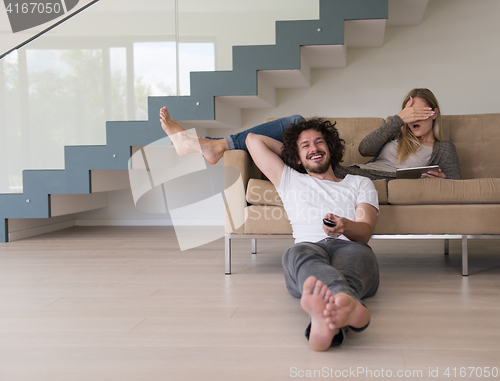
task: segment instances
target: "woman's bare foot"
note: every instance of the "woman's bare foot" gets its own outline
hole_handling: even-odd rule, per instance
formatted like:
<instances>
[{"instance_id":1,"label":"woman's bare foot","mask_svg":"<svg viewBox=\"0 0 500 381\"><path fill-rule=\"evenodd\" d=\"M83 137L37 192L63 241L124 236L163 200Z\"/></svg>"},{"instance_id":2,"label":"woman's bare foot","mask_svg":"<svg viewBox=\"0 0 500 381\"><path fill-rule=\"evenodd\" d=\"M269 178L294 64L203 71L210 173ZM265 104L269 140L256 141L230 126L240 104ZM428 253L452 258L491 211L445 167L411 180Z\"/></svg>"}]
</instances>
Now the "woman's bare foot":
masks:
<instances>
[{"instance_id":1,"label":"woman's bare foot","mask_svg":"<svg viewBox=\"0 0 500 381\"><path fill-rule=\"evenodd\" d=\"M311 319L311 326L309 340L309 344L312 349L318 351L326 351L331 345L333 337L340 331L336 328L332 329L329 327L325 317L326 306L331 297L331 291L321 281L316 279L314 276L310 276L303 284L303 290L301 300L301 305L304 311L308 313Z\"/></svg>"},{"instance_id":2,"label":"woman's bare foot","mask_svg":"<svg viewBox=\"0 0 500 381\"><path fill-rule=\"evenodd\" d=\"M201 151L206 160L211 164L215 164L224 156L224 152L228 150L228 145L226 139L221 139L215 140L204 138L199 138L199 142L201 149Z\"/></svg>"},{"instance_id":3,"label":"woman's bare foot","mask_svg":"<svg viewBox=\"0 0 500 381\"><path fill-rule=\"evenodd\" d=\"M228 148L227 143L225 139L215 140L201 138L187 131L175 122L171 117L166 107L160 109L160 120L162 128L167 134L171 140L179 156L184 156L191 153L202 153L206 160L211 164L216 164L222 157L224 153Z\"/></svg>"},{"instance_id":4,"label":"woman's bare foot","mask_svg":"<svg viewBox=\"0 0 500 381\"><path fill-rule=\"evenodd\" d=\"M201 148L198 142L198 137L195 135L189 133L172 119L166 107L162 107L160 111L160 120L162 128L167 134L171 140L179 156L184 156L190 153L201 152Z\"/></svg>"},{"instance_id":5,"label":"woman's bare foot","mask_svg":"<svg viewBox=\"0 0 500 381\"><path fill-rule=\"evenodd\" d=\"M326 319L326 323L331 330L348 326L356 328L363 328L369 323L371 315L368 309L360 302L349 295L341 292L330 297L324 312Z\"/></svg>"}]
</instances>

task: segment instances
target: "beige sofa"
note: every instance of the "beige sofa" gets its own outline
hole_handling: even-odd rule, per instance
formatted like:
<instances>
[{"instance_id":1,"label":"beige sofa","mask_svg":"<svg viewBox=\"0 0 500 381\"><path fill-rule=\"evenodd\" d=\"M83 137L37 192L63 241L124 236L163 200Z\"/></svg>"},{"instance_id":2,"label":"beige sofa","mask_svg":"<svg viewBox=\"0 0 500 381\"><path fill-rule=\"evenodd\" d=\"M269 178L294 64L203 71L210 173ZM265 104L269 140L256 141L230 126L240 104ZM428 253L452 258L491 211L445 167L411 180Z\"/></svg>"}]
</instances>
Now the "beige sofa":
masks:
<instances>
[{"instance_id":1,"label":"beige sofa","mask_svg":"<svg viewBox=\"0 0 500 381\"><path fill-rule=\"evenodd\" d=\"M462 239L462 275L468 275L467 239L475 238L500 238L500 114L480 114L442 116L444 139L455 143L459 158L462 180L380 180L374 181L379 196L380 212L372 239L401 239L444 239L444 252L448 253L449 239ZM231 240L244 238L252 240L252 253L256 253L256 243L258 238L282 238L291 236L292 230L279 197L271 183L266 180L245 151L235 150L224 154L226 200L225 273L231 274ZM381 118L329 118L337 123L339 134L347 142L343 165L367 162L369 158L363 157L358 153L358 146L363 137L386 122Z\"/></svg>"}]
</instances>

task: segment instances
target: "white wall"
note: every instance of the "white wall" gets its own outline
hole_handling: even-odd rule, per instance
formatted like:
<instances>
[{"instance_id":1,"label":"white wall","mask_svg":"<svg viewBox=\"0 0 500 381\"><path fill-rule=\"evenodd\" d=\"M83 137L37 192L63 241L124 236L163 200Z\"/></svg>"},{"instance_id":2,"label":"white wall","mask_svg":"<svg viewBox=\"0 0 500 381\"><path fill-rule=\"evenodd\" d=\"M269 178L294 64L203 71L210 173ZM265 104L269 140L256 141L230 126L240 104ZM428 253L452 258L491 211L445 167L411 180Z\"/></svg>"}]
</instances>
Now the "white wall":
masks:
<instances>
[{"instance_id":1,"label":"white wall","mask_svg":"<svg viewBox=\"0 0 500 381\"><path fill-rule=\"evenodd\" d=\"M271 110L249 110L244 113L245 129L271 116L282 116L297 113L307 116L318 116L347 117L358 116L385 117L399 112L404 95L413 87L428 87L434 92L439 101L443 114L498 113L500 109L500 98L498 93L500 86L500 2L496 0L430 0L422 23L416 27L391 27L387 29L383 47L371 49L348 49L348 60L346 69L313 71L313 87L306 89L282 90L278 92L278 108Z\"/></svg>"},{"instance_id":2,"label":"white wall","mask_svg":"<svg viewBox=\"0 0 500 381\"><path fill-rule=\"evenodd\" d=\"M278 90L278 106L274 109L244 110L244 129L260 123L267 117L288 115L298 113L308 116L332 116L345 117L362 116L385 117L399 112L402 98L413 87L428 87L437 95L443 114L500 113L498 89L500 89L500 50L498 42L500 35L500 2L496 0L430 0L423 22L418 27L388 27L383 47L370 49L348 49L348 61L346 69L324 70L313 70L313 87L306 89ZM103 221L109 218L145 218L131 207L127 191L121 191L109 195L111 207L98 213L92 212L87 213L81 218L99 218ZM222 210L213 210L208 213L214 218L223 219ZM191 219L186 215L187 223Z\"/></svg>"},{"instance_id":3,"label":"white wall","mask_svg":"<svg viewBox=\"0 0 500 381\"><path fill-rule=\"evenodd\" d=\"M340 117L363 116L385 117L397 113L402 99L406 92L414 87L429 87L438 96L443 114L491 113L500 111L497 90L500 86L500 50L497 43L500 33L500 2L496 0L430 0L422 23L415 27L388 27L383 47L370 49L348 49L347 67L343 69L328 70L318 69L312 72L313 83L311 88L305 89L279 90L277 94L278 106L274 109L244 110L243 115L244 129L262 122L265 118L299 113L305 116L336 116ZM109 192L108 197L109 208L77 215L78 223L98 225L115 224L171 224L168 214L148 214L139 211L134 207L130 190ZM223 211L219 208L208 208L196 216L186 216L186 224L192 224L199 220L212 224L223 221ZM220 131L210 133L221 135ZM223 131L224 134L236 131Z\"/></svg>"},{"instance_id":4,"label":"white wall","mask_svg":"<svg viewBox=\"0 0 500 381\"><path fill-rule=\"evenodd\" d=\"M177 69L175 0L101 0L0 61L0 159L5 164L0 167L0 193L23 192L22 171L28 169L64 169L64 147L74 145L106 145L105 122L111 120L142 120L147 118L147 95L176 95L178 86L181 95L189 95L189 70L214 70L232 70L232 46L244 44L273 44L275 40L275 19L319 18L319 0L255 0L250 3L245 0L179 0L179 71ZM54 23L49 23L18 33L11 33L7 14L0 4L0 55ZM205 49L194 51L194 43L205 43ZM79 5L87 5L91 0L80 1Z\"/></svg>"}]
</instances>

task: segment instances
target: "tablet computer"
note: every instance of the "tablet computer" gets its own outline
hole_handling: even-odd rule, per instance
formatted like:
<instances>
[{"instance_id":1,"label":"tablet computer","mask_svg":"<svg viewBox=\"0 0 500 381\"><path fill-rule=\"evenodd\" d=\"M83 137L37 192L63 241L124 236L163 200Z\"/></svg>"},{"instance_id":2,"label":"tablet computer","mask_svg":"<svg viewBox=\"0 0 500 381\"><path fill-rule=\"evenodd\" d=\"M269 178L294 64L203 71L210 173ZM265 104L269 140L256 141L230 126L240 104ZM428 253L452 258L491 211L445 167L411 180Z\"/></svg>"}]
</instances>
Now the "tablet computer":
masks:
<instances>
[{"instance_id":1,"label":"tablet computer","mask_svg":"<svg viewBox=\"0 0 500 381\"><path fill-rule=\"evenodd\" d=\"M439 169L439 165L435 165L433 166L413 167L411 168L397 169L396 174L396 178L399 179L420 179L422 175L423 174L428 172L429 171L433 171L437 172Z\"/></svg>"}]
</instances>

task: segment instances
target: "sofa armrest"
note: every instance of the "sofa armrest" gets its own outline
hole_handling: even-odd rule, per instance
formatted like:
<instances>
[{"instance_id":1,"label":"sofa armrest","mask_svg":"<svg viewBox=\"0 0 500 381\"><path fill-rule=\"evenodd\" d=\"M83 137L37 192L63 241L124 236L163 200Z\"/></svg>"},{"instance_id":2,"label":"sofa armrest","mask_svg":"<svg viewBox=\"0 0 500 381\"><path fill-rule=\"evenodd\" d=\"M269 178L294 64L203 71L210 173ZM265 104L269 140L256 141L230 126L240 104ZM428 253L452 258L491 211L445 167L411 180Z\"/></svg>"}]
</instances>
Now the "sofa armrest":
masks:
<instances>
[{"instance_id":1,"label":"sofa armrest","mask_svg":"<svg viewBox=\"0 0 500 381\"><path fill-rule=\"evenodd\" d=\"M244 210L247 205L246 198L246 192L249 179L252 178L262 179L262 174L246 151L240 150L233 150L224 152L224 190L226 203L225 204L225 232L242 234L244 230L245 215Z\"/></svg>"},{"instance_id":2,"label":"sofa armrest","mask_svg":"<svg viewBox=\"0 0 500 381\"><path fill-rule=\"evenodd\" d=\"M262 174L261 172L254 163L250 156L246 151L242 150L231 150L225 152L223 157L224 161L224 166L236 168L240 173L246 190L247 185L250 178L262 179Z\"/></svg>"}]
</instances>

